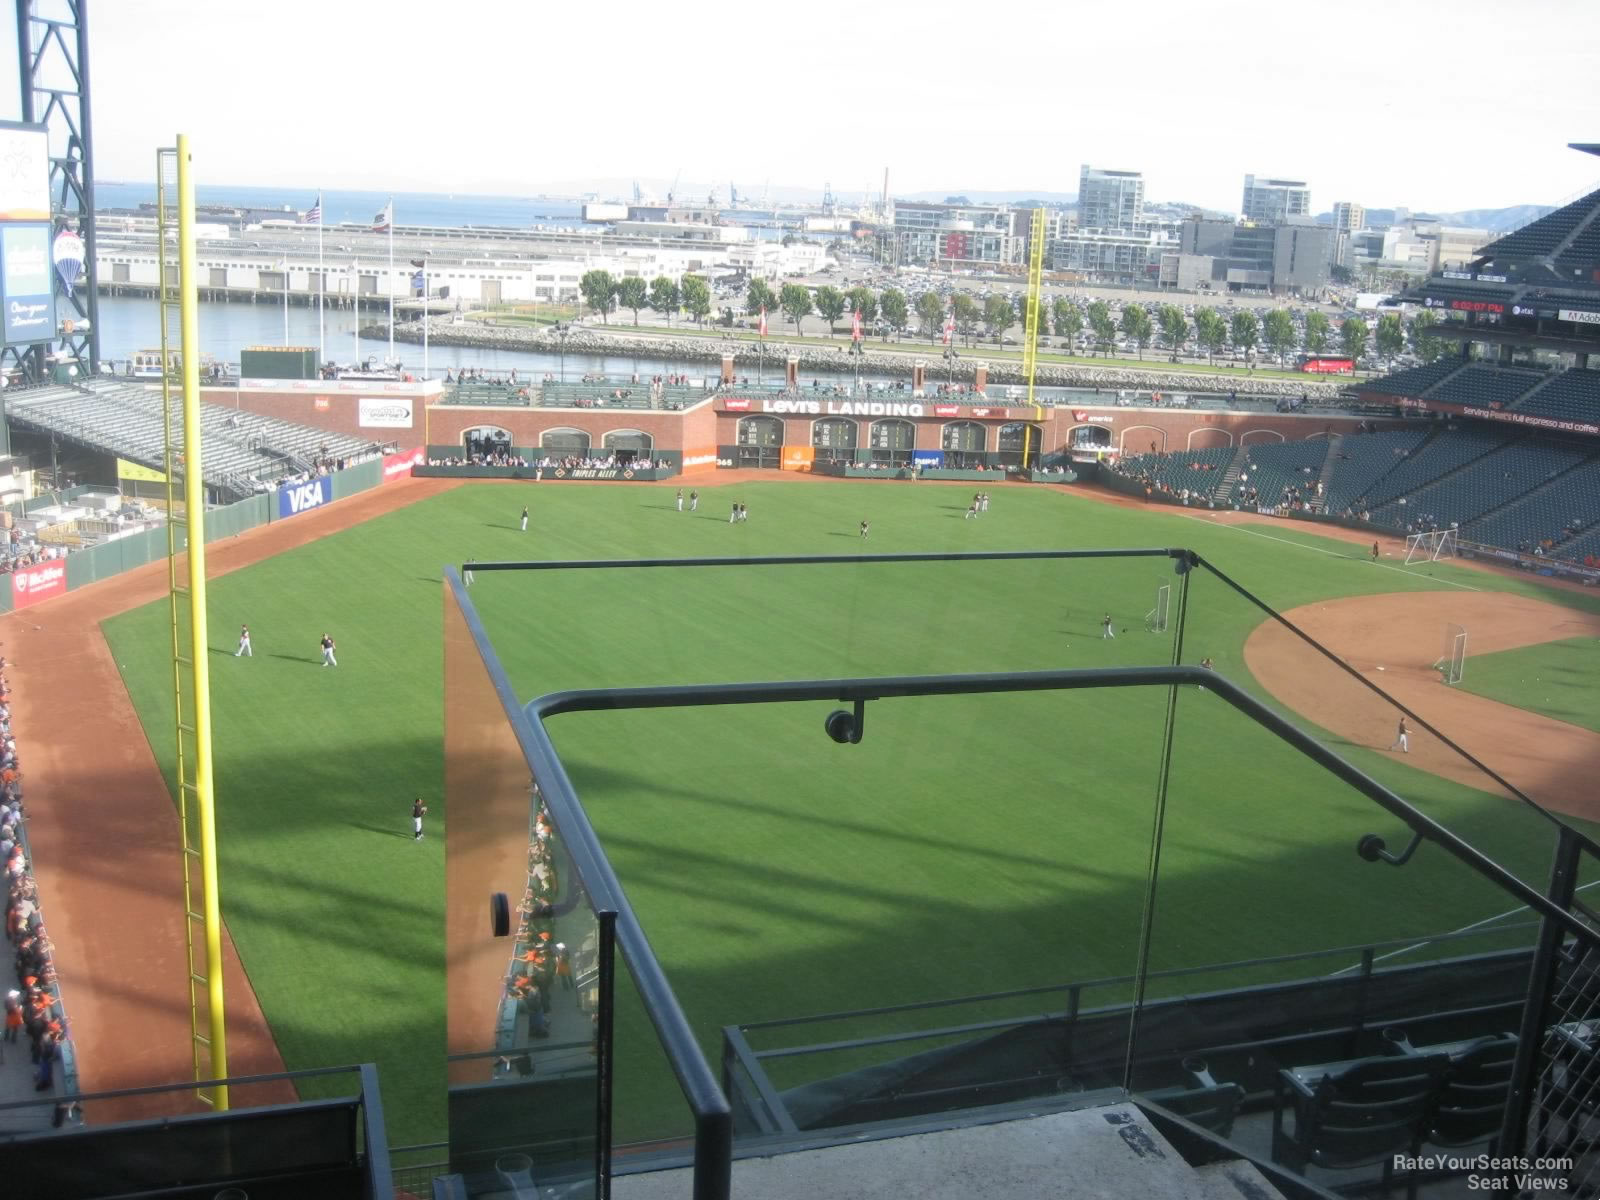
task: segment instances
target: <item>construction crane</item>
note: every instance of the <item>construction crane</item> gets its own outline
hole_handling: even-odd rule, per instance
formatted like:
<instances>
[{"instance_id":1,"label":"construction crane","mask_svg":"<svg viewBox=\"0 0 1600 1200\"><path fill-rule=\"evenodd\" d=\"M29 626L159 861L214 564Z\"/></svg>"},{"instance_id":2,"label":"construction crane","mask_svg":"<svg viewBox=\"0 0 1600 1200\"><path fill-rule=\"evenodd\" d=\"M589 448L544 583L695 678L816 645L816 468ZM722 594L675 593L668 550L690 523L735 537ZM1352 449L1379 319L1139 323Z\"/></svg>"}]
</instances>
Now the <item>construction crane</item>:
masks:
<instances>
[{"instance_id":1,"label":"construction crane","mask_svg":"<svg viewBox=\"0 0 1600 1200\"><path fill-rule=\"evenodd\" d=\"M1043 419L1042 407L1035 401L1035 382L1039 331L1043 318L1043 291L1042 284L1046 215L1042 207L1033 211L1030 227L1028 282L1025 303L1025 316L1023 358L1023 372L1026 378L1026 403L1033 408L1035 420ZM1028 424L1025 429L1022 465L1026 470L1029 460L1032 426Z\"/></svg>"}]
</instances>

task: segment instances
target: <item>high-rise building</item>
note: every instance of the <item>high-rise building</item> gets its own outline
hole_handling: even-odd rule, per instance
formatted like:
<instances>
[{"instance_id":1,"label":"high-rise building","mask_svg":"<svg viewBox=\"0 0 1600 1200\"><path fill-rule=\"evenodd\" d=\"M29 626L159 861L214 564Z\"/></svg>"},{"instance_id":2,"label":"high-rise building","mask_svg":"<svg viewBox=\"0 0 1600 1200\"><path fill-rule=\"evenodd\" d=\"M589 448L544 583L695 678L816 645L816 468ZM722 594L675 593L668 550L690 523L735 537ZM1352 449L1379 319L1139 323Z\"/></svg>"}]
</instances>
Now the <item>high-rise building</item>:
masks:
<instances>
[{"instance_id":1,"label":"high-rise building","mask_svg":"<svg viewBox=\"0 0 1600 1200\"><path fill-rule=\"evenodd\" d=\"M1145 184L1141 172L1101 169L1085 164L1081 167L1078 199L1079 227L1109 230L1131 230L1142 221Z\"/></svg>"},{"instance_id":2,"label":"high-rise building","mask_svg":"<svg viewBox=\"0 0 1600 1200\"><path fill-rule=\"evenodd\" d=\"M1006 205L944 204L898 201L894 208L893 261L910 265L971 263L1012 264L1022 262L1026 243L1026 224L1018 235L1017 211Z\"/></svg>"},{"instance_id":3,"label":"high-rise building","mask_svg":"<svg viewBox=\"0 0 1600 1200\"><path fill-rule=\"evenodd\" d=\"M1245 175L1241 213L1244 220L1268 223L1281 223L1310 216L1310 186L1304 181L1300 181Z\"/></svg>"},{"instance_id":4,"label":"high-rise building","mask_svg":"<svg viewBox=\"0 0 1600 1200\"><path fill-rule=\"evenodd\" d=\"M1230 222L1196 217L1184 223L1177 255L1171 255L1173 272L1165 270L1169 264L1163 259L1163 280L1189 287L1200 280L1218 286L1218 290L1257 290L1277 293L1314 294L1326 286L1337 231L1325 226L1297 223Z\"/></svg>"},{"instance_id":5,"label":"high-rise building","mask_svg":"<svg viewBox=\"0 0 1600 1200\"><path fill-rule=\"evenodd\" d=\"M1362 205L1352 202L1336 202L1333 206L1333 226L1336 231L1353 232L1365 226L1365 211Z\"/></svg>"}]
</instances>

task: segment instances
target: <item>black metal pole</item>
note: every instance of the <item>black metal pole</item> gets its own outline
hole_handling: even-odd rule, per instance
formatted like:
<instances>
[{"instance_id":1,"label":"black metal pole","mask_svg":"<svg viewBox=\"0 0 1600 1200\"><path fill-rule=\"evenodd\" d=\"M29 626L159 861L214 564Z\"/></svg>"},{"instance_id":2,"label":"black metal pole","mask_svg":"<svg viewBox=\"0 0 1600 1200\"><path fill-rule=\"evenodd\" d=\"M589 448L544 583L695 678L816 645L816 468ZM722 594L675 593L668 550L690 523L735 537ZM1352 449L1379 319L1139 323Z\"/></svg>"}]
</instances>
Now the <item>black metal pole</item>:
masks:
<instances>
[{"instance_id":1,"label":"black metal pole","mask_svg":"<svg viewBox=\"0 0 1600 1200\"><path fill-rule=\"evenodd\" d=\"M1517 1050L1498 1143L1499 1154L1518 1156L1526 1143L1528 1121L1544 1039L1546 1016L1555 988L1558 958L1566 932L1548 913L1542 919L1530 974L1527 996L1522 1006ZM1564 827L1558 837L1547 895L1550 901L1569 912L1574 898L1581 848L1578 836Z\"/></svg>"},{"instance_id":2,"label":"black metal pole","mask_svg":"<svg viewBox=\"0 0 1600 1200\"><path fill-rule=\"evenodd\" d=\"M22 123L31 123L35 122L35 100L33 88L33 75L30 45L31 23L30 19L33 0L16 0L16 31L20 100L19 115Z\"/></svg>"},{"instance_id":3,"label":"black metal pole","mask_svg":"<svg viewBox=\"0 0 1600 1200\"><path fill-rule=\"evenodd\" d=\"M85 247L84 277L87 293L85 306L90 325L86 342L89 353L89 368L91 376L98 376L100 368L99 350L98 279L96 254L95 201L89 55L89 37L87 29L87 0L74 0L77 22L77 63L79 98L79 126L82 152L80 184L82 199L82 236Z\"/></svg>"}]
</instances>

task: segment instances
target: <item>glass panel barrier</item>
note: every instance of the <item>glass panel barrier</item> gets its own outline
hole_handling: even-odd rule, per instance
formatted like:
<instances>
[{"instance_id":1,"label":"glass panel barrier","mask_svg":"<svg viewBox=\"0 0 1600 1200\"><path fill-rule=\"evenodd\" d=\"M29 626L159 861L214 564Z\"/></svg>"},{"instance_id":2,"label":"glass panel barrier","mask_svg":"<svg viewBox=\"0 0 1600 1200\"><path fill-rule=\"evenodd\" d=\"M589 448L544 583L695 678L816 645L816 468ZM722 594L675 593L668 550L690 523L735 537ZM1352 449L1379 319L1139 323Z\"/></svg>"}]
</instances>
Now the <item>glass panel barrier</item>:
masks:
<instances>
[{"instance_id":1,"label":"glass panel barrier","mask_svg":"<svg viewBox=\"0 0 1600 1200\"><path fill-rule=\"evenodd\" d=\"M1129 1003L1146 892L1156 762L1142 747L1159 743L1165 696L1155 688L1115 691L904 697L869 705L860 743L837 745L822 729L834 701L593 712L553 717L547 726L699 1041L712 1061L726 1061L725 1027L747 1028L765 1087L780 1095L794 1128L816 1130L1044 1096L1064 1103L1120 1081L1128 1022L1106 1037L1092 1071L1041 1068L1023 1025L1075 1005ZM661 1072L629 1061L629 1000L618 994L617 1137L682 1137L682 1126L637 1119L663 1109L671 1089L635 1082ZM1100 981L1069 997L1073 981ZM670 776L650 766L673 761ZM770 1132L757 1123L736 1133Z\"/></svg>"},{"instance_id":2,"label":"glass panel barrier","mask_svg":"<svg viewBox=\"0 0 1600 1200\"><path fill-rule=\"evenodd\" d=\"M0 1105L0 1128L6 1139L7 1195L53 1197L193 1194L256 1190L260 1194L389 1195L392 1181L375 1070L369 1066L331 1068L228 1080L229 1109L212 1110L200 1098L212 1085L175 1085L56 1097Z\"/></svg>"},{"instance_id":3,"label":"glass panel barrier","mask_svg":"<svg viewBox=\"0 0 1600 1200\"><path fill-rule=\"evenodd\" d=\"M1182 686L1177 688L1169 779L1146 975L1134 1038L1131 1087L1260 1156L1327 1186L1375 1185L1393 1173L1395 1158L1483 1150L1499 1132L1538 929L1535 913L1431 840L1402 862L1367 861L1357 851L1367 834L1382 834L1396 859L1408 848L1409 829L1367 797L1206 689ZM1498 805L1509 829L1502 848L1548 824L1506 801L1465 797L1463 805ZM1468 1193L1460 1171L1441 1194ZM1470 1070L1475 1092L1457 1086ZM1470 1093L1472 1114L1456 1112Z\"/></svg>"},{"instance_id":4,"label":"glass panel barrier","mask_svg":"<svg viewBox=\"0 0 1600 1200\"><path fill-rule=\"evenodd\" d=\"M495 680L450 578L445 581L445 773L448 1158L452 1195L542 1197L550 1186L571 1198L603 1196L606 1098L602 1080L602 1035L612 954L610 914L598 912L562 831L533 776Z\"/></svg>"},{"instance_id":5,"label":"glass panel barrier","mask_svg":"<svg viewBox=\"0 0 1600 1200\"><path fill-rule=\"evenodd\" d=\"M1542 890L1549 877L1560 819L1593 838L1593 733L1473 694L1447 681L1450 656L1445 630L1466 626L1483 649L1520 645L1560 627L1563 609L1545 600L1479 590L1474 577L1454 568L1413 574L1364 563L1357 547L1350 556L1306 554L1297 589L1252 599L1244 593L1251 581L1225 575L1226 565L1205 565L1188 575L1182 652L1186 664L1210 659L1217 670L1428 815L1483 850L1526 883ZM1329 601L1322 596L1352 589L1352 578L1366 591Z\"/></svg>"}]
</instances>

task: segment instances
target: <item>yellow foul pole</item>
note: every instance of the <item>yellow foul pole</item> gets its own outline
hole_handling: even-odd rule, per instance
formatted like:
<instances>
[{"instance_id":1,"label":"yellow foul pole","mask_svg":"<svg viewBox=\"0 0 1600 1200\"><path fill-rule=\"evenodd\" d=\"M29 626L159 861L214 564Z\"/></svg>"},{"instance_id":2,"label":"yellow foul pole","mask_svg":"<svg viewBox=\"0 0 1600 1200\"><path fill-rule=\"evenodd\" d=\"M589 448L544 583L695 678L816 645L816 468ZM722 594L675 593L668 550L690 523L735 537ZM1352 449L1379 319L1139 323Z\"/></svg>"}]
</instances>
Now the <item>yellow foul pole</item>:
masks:
<instances>
[{"instance_id":1,"label":"yellow foul pole","mask_svg":"<svg viewBox=\"0 0 1600 1200\"><path fill-rule=\"evenodd\" d=\"M1023 365L1027 388L1026 403L1033 408L1034 419L1042 419L1042 407L1035 401L1035 384L1039 331L1045 315L1043 309L1042 270L1045 246L1046 215L1044 208L1034 209L1030 223L1030 257L1025 306ZM1032 426L1025 426L1022 466L1027 469L1030 460Z\"/></svg>"},{"instance_id":2,"label":"yellow foul pole","mask_svg":"<svg viewBox=\"0 0 1600 1200\"><path fill-rule=\"evenodd\" d=\"M181 358L183 406L185 507L188 530L188 557L195 754L195 792L199 822L211 1066L216 1078L227 1078L227 1064L220 905L211 745L206 587L205 504L202 458L195 250L195 195L191 156L187 135L177 136ZM213 1090L214 1109L228 1109L227 1087L220 1086Z\"/></svg>"}]
</instances>

